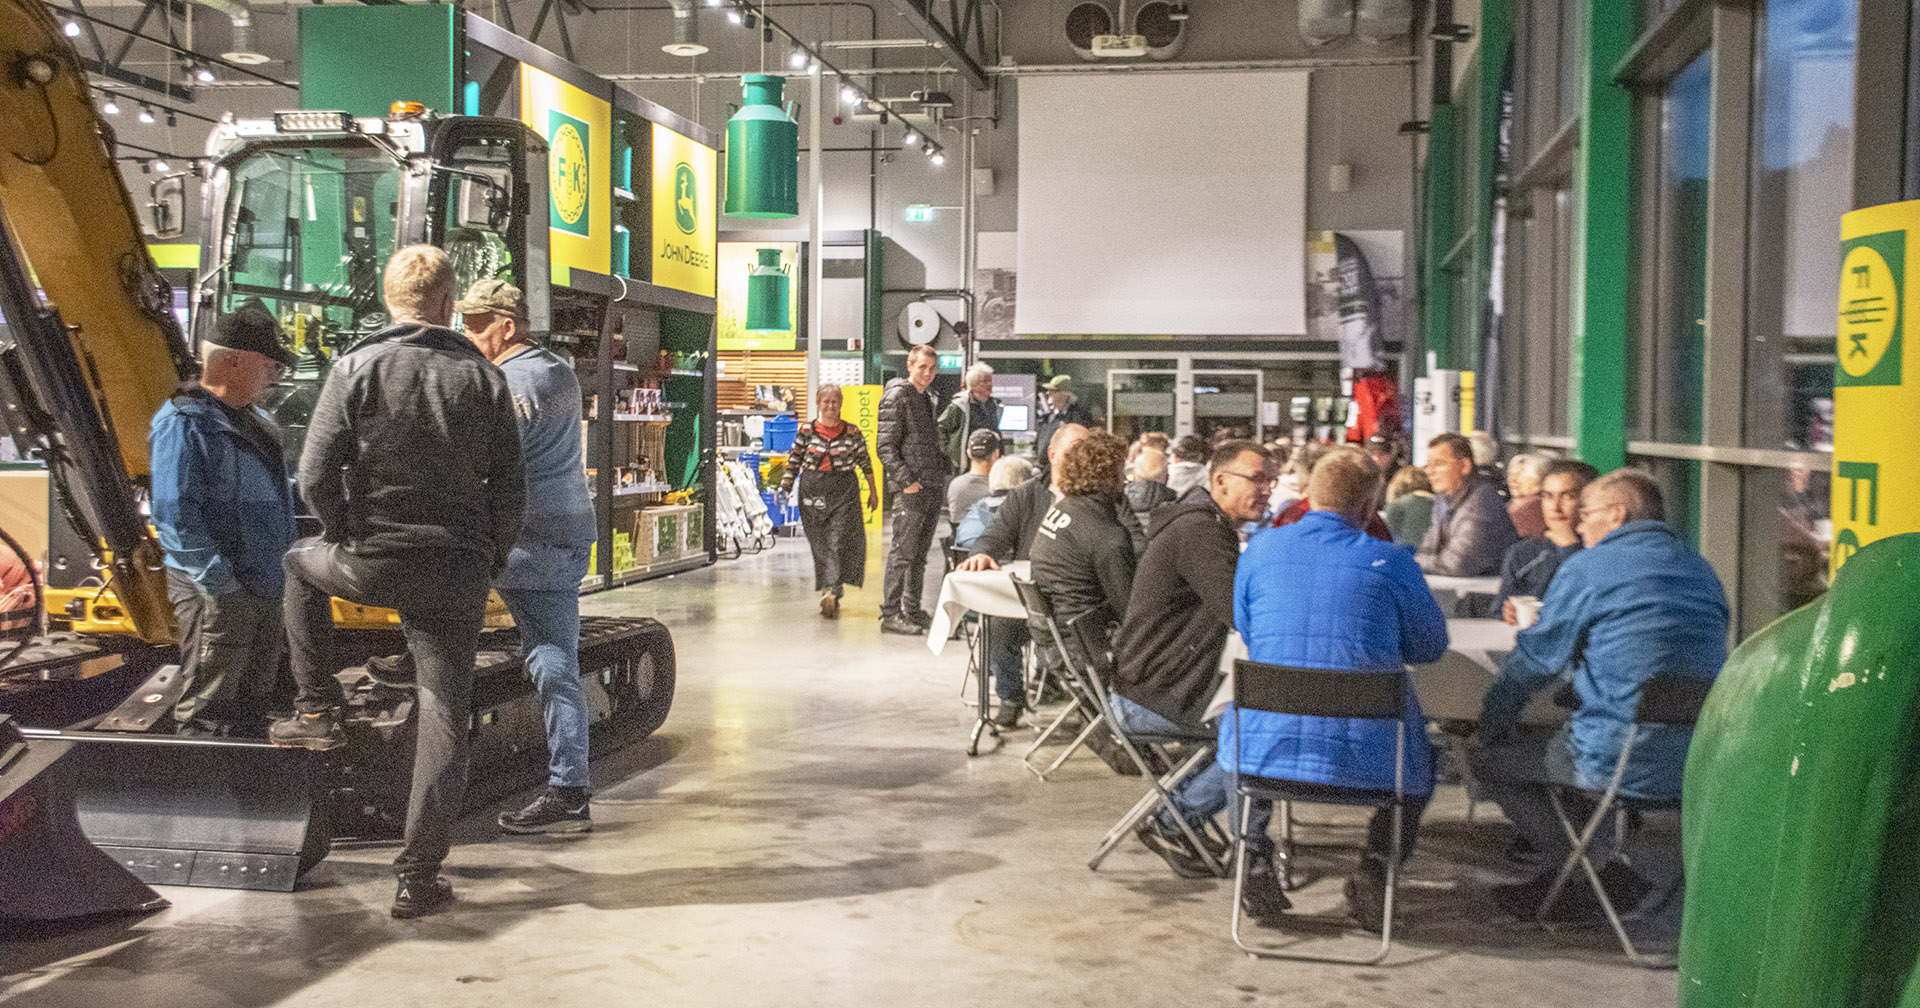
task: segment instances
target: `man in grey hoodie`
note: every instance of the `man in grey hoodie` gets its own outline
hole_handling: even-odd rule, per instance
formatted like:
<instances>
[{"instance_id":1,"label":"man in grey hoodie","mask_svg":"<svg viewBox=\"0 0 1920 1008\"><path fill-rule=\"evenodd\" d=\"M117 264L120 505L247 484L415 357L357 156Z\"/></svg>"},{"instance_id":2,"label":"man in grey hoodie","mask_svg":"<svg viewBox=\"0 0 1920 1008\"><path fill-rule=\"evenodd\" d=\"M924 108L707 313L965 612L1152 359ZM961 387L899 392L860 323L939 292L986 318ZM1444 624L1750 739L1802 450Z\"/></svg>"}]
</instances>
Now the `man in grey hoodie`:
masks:
<instances>
[{"instance_id":1,"label":"man in grey hoodie","mask_svg":"<svg viewBox=\"0 0 1920 1008\"><path fill-rule=\"evenodd\" d=\"M329 750L343 742L339 717L346 701L338 680L330 597L396 609L416 674L418 729L404 844L395 862L399 882L391 915L405 919L436 912L452 901L451 885L437 876L466 785L468 729L476 647L490 584L521 532L525 493L520 443L507 379L465 336L448 329L455 292L451 263L444 251L413 245L396 252L384 270L384 296L393 324L336 361L318 397L297 471L302 494L324 527L321 536L298 540L286 557L285 606L297 713L269 729L274 744Z\"/></svg>"}]
</instances>

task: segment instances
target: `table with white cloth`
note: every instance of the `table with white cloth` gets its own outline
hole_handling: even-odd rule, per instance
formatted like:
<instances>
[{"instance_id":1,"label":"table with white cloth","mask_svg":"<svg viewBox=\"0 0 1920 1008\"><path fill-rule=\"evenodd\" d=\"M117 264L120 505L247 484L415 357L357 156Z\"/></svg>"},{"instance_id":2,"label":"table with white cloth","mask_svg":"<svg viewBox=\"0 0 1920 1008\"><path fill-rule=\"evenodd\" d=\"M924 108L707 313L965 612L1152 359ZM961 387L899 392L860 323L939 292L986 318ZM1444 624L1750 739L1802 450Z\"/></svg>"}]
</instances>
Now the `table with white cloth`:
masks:
<instances>
[{"instance_id":1,"label":"table with white cloth","mask_svg":"<svg viewBox=\"0 0 1920 1008\"><path fill-rule=\"evenodd\" d=\"M1451 617L1459 616L1461 603L1470 595L1497 596L1501 581L1499 576L1470 577L1435 574L1425 574L1426 584L1444 613Z\"/></svg>"},{"instance_id":2,"label":"table with white cloth","mask_svg":"<svg viewBox=\"0 0 1920 1008\"><path fill-rule=\"evenodd\" d=\"M1497 619L1448 619L1449 648L1435 663L1408 666L1412 685L1427 719L1441 722L1477 722L1485 697L1500 671L1500 664L1515 645L1516 628ZM1221 660L1221 684L1205 715L1209 720L1221 715L1232 701L1233 661L1248 658L1248 650L1238 632L1230 632ZM1552 703L1550 691L1543 691L1531 699L1520 718L1523 724L1553 725L1565 720L1566 712Z\"/></svg>"},{"instance_id":3,"label":"table with white cloth","mask_svg":"<svg viewBox=\"0 0 1920 1008\"><path fill-rule=\"evenodd\" d=\"M928 635L927 646L937 655L941 653L955 623L971 610L983 615L1025 620L1027 613L1013 585L1013 577L1029 578L1029 561L1012 561L995 570L975 571L952 570L944 577ZM980 740L991 728L991 654L989 621L983 619L974 639L974 665L978 686L977 719L970 736L969 755L978 755Z\"/></svg>"}]
</instances>

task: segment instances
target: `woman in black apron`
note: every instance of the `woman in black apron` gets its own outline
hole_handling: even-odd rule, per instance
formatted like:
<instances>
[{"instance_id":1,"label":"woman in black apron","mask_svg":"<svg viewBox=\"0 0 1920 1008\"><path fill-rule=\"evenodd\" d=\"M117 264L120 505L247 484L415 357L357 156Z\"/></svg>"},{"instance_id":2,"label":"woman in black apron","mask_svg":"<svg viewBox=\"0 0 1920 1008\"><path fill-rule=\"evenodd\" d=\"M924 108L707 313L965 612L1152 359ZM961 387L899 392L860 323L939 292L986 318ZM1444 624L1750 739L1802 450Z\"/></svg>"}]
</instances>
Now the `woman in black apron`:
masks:
<instances>
[{"instance_id":1,"label":"woman in black apron","mask_svg":"<svg viewBox=\"0 0 1920 1008\"><path fill-rule=\"evenodd\" d=\"M868 489L868 507L878 509L879 499L867 443L859 428L841 419L843 396L837 384L825 383L815 393L816 419L799 427L780 487L782 495L790 493L799 474L801 523L812 553L820 612L823 618L837 618L844 585L862 586L866 559L866 534L855 470L864 475Z\"/></svg>"}]
</instances>

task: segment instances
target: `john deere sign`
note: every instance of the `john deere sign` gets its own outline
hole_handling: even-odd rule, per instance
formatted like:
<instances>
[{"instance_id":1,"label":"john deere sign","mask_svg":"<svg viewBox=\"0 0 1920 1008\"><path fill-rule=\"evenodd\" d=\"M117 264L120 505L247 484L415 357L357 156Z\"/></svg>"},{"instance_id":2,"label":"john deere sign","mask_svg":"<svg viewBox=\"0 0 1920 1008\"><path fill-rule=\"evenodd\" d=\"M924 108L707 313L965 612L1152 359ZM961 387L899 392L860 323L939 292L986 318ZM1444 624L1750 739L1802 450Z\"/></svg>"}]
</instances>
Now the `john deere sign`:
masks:
<instances>
[{"instance_id":1,"label":"john deere sign","mask_svg":"<svg viewBox=\"0 0 1920 1008\"><path fill-rule=\"evenodd\" d=\"M589 157L591 131L587 124L556 110L549 110L549 183L551 198L550 226L579 236L589 234L588 211L591 200Z\"/></svg>"},{"instance_id":2,"label":"john deere sign","mask_svg":"<svg viewBox=\"0 0 1920 1008\"><path fill-rule=\"evenodd\" d=\"M611 210L610 201L612 182L608 142L611 135L611 106L605 101L550 74L524 64L521 68L521 120L547 138L548 146L548 184L550 204L551 262L556 267L606 273L610 271Z\"/></svg>"},{"instance_id":3,"label":"john deere sign","mask_svg":"<svg viewBox=\"0 0 1920 1008\"><path fill-rule=\"evenodd\" d=\"M717 210L714 198L717 152L655 123L652 128L652 283L706 296L715 295L715 253Z\"/></svg>"}]
</instances>

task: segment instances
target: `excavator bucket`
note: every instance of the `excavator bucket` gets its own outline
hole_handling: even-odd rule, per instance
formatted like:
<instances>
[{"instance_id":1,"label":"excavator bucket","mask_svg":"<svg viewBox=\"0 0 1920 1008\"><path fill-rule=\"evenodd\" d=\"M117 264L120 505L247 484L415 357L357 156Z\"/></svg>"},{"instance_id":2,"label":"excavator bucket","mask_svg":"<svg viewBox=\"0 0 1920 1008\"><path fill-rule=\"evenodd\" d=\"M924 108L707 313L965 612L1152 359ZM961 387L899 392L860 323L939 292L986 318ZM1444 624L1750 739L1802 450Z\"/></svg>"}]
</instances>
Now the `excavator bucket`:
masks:
<instances>
[{"instance_id":1,"label":"excavator bucket","mask_svg":"<svg viewBox=\"0 0 1920 1008\"><path fill-rule=\"evenodd\" d=\"M166 907L167 901L85 837L75 814L73 789L77 771L72 742L54 739L28 740L0 714L0 936L56 923L115 913L138 913Z\"/></svg>"}]
</instances>

